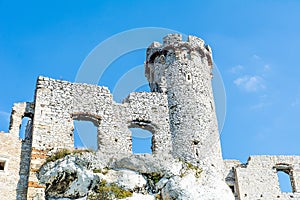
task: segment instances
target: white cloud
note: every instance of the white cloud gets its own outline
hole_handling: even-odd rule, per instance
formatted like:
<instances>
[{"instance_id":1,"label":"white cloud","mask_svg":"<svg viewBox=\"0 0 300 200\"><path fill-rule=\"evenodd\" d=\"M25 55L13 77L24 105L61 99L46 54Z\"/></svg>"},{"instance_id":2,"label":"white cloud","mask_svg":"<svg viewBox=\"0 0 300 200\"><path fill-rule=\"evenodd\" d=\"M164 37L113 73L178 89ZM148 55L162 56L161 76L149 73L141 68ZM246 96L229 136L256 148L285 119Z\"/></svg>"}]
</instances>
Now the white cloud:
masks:
<instances>
[{"instance_id":1,"label":"white cloud","mask_svg":"<svg viewBox=\"0 0 300 200\"><path fill-rule=\"evenodd\" d=\"M300 104L300 100L298 98L296 99L291 103L291 107L296 107Z\"/></svg>"},{"instance_id":2,"label":"white cloud","mask_svg":"<svg viewBox=\"0 0 300 200\"><path fill-rule=\"evenodd\" d=\"M297 97L292 101L290 105L292 106L290 107L298 107L300 104L300 98L298 94Z\"/></svg>"},{"instance_id":3,"label":"white cloud","mask_svg":"<svg viewBox=\"0 0 300 200\"><path fill-rule=\"evenodd\" d=\"M255 54L251 57L256 60L260 60L261 58L261 57Z\"/></svg>"},{"instance_id":4,"label":"white cloud","mask_svg":"<svg viewBox=\"0 0 300 200\"><path fill-rule=\"evenodd\" d=\"M240 77L234 80L234 84L238 87L248 92L254 92L265 89L266 87L264 83L265 82L263 78L259 76L251 76L245 75L247 76Z\"/></svg>"},{"instance_id":5,"label":"white cloud","mask_svg":"<svg viewBox=\"0 0 300 200\"><path fill-rule=\"evenodd\" d=\"M271 137L272 137L272 130L271 132L270 128L263 128L259 130L258 130L256 134L254 135L254 139L259 142L267 140Z\"/></svg>"},{"instance_id":6,"label":"white cloud","mask_svg":"<svg viewBox=\"0 0 300 200\"><path fill-rule=\"evenodd\" d=\"M259 110L263 108L264 106L265 108L265 103L263 102L261 102L251 107L252 110Z\"/></svg>"},{"instance_id":7,"label":"white cloud","mask_svg":"<svg viewBox=\"0 0 300 200\"><path fill-rule=\"evenodd\" d=\"M269 64L265 64L263 67L264 71L268 71L272 69L271 68Z\"/></svg>"},{"instance_id":8,"label":"white cloud","mask_svg":"<svg viewBox=\"0 0 300 200\"><path fill-rule=\"evenodd\" d=\"M256 66L257 66L256 69L261 71L262 70L264 71L262 72L270 71L271 69L270 65L267 63L265 63L264 59L262 59L259 55L255 54L251 56L253 57L252 58Z\"/></svg>"},{"instance_id":9,"label":"white cloud","mask_svg":"<svg viewBox=\"0 0 300 200\"><path fill-rule=\"evenodd\" d=\"M257 104L250 107L251 110L260 110L264 108L272 105L272 103L268 102L261 102Z\"/></svg>"},{"instance_id":10,"label":"white cloud","mask_svg":"<svg viewBox=\"0 0 300 200\"><path fill-rule=\"evenodd\" d=\"M291 107L298 107L300 104L300 86L298 89L298 93L297 91L296 94L293 98L290 104Z\"/></svg>"},{"instance_id":11,"label":"white cloud","mask_svg":"<svg viewBox=\"0 0 300 200\"><path fill-rule=\"evenodd\" d=\"M235 74L243 70L245 68L241 65L237 65L237 66L231 68L230 71L231 73Z\"/></svg>"},{"instance_id":12,"label":"white cloud","mask_svg":"<svg viewBox=\"0 0 300 200\"><path fill-rule=\"evenodd\" d=\"M272 101L271 100L267 94L262 94L264 95L260 95L258 98L258 102L250 107L250 109L256 111L261 110L265 108L273 105Z\"/></svg>"}]
</instances>

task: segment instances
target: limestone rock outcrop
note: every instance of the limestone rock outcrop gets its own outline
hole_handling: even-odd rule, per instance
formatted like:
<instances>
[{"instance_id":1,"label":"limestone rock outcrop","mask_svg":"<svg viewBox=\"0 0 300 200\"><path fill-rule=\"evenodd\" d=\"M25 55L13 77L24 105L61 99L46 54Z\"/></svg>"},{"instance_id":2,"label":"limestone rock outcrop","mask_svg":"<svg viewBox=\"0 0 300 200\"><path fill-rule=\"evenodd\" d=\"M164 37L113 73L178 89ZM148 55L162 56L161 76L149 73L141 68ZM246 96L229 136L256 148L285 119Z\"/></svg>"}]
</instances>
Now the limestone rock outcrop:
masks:
<instances>
[{"instance_id":1,"label":"limestone rock outcrop","mask_svg":"<svg viewBox=\"0 0 300 200\"><path fill-rule=\"evenodd\" d=\"M223 187L223 191L219 194L214 192L214 185L219 188L222 187L223 181L215 179L211 180L212 175L207 175L205 171L189 163L175 159L168 155L158 157L145 154L141 155L133 155L125 157L117 157L108 159L104 154L96 153L89 153L85 152L66 156L57 160L48 162L42 166L38 174L39 183L47 188L45 190L46 199L76 199L80 200L105 199L113 199L144 200L164 199L168 200L173 199L188 199L192 200L205 199L234 199L233 195L228 186Z\"/></svg>"}]
</instances>

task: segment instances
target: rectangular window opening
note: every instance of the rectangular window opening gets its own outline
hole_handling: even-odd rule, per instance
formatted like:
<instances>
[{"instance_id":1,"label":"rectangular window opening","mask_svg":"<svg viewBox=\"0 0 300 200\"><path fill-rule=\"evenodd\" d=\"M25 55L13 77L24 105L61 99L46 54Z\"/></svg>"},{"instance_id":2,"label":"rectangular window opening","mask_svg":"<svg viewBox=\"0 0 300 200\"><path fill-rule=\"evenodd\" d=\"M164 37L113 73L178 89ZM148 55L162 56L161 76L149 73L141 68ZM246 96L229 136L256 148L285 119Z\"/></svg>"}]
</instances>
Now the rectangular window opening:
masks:
<instances>
[{"instance_id":1,"label":"rectangular window opening","mask_svg":"<svg viewBox=\"0 0 300 200\"><path fill-rule=\"evenodd\" d=\"M0 171L4 171L5 169L6 161L4 160L0 160Z\"/></svg>"},{"instance_id":2,"label":"rectangular window opening","mask_svg":"<svg viewBox=\"0 0 300 200\"><path fill-rule=\"evenodd\" d=\"M152 144L153 135L150 131L140 128L129 128L132 133L132 153L135 154L152 154L153 152L153 142Z\"/></svg>"},{"instance_id":3,"label":"rectangular window opening","mask_svg":"<svg viewBox=\"0 0 300 200\"><path fill-rule=\"evenodd\" d=\"M285 170L278 170L277 168L277 173L279 184L279 185L281 192L291 193L293 192L292 181L291 182L290 172Z\"/></svg>"},{"instance_id":4,"label":"rectangular window opening","mask_svg":"<svg viewBox=\"0 0 300 200\"><path fill-rule=\"evenodd\" d=\"M98 150L98 132L97 128L94 123L93 123L90 121L78 120L74 120L74 148L77 149L85 148L90 149L96 151Z\"/></svg>"}]
</instances>

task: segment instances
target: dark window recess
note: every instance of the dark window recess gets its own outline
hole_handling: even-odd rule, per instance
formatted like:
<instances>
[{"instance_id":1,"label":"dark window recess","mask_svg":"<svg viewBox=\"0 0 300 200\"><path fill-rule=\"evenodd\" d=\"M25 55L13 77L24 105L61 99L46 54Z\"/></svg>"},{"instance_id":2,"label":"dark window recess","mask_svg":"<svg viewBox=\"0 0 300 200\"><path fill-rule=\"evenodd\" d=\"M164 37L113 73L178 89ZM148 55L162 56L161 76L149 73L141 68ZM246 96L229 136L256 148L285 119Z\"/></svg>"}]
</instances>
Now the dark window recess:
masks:
<instances>
[{"instance_id":1,"label":"dark window recess","mask_svg":"<svg viewBox=\"0 0 300 200\"><path fill-rule=\"evenodd\" d=\"M233 186L229 186L233 194L235 193L234 186L232 185Z\"/></svg>"},{"instance_id":2,"label":"dark window recess","mask_svg":"<svg viewBox=\"0 0 300 200\"><path fill-rule=\"evenodd\" d=\"M0 161L0 171L4 171L5 167L6 161Z\"/></svg>"}]
</instances>

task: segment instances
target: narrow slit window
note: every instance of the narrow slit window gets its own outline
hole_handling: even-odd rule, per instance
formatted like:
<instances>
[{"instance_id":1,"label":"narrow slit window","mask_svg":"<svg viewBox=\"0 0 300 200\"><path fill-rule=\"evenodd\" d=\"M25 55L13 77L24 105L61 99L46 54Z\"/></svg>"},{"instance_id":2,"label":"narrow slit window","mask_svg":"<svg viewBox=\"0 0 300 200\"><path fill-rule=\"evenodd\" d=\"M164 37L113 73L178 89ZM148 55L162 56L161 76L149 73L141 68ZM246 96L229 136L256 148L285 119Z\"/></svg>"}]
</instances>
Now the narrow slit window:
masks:
<instances>
[{"instance_id":1,"label":"narrow slit window","mask_svg":"<svg viewBox=\"0 0 300 200\"><path fill-rule=\"evenodd\" d=\"M187 73L186 76L186 80L187 82L191 82L192 81L192 77L191 73Z\"/></svg>"},{"instance_id":2,"label":"narrow slit window","mask_svg":"<svg viewBox=\"0 0 300 200\"><path fill-rule=\"evenodd\" d=\"M233 194L235 194L235 189L233 185L229 186Z\"/></svg>"},{"instance_id":3,"label":"narrow slit window","mask_svg":"<svg viewBox=\"0 0 300 200\"><path fill-rule=\"evenodd\" d=\"M20 127L19 137L22 139L30 138L30 133L32 129L32 125L31 120L29 117L23 117L21 126Z\"/></svg>"}]
</instances>

